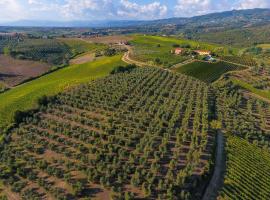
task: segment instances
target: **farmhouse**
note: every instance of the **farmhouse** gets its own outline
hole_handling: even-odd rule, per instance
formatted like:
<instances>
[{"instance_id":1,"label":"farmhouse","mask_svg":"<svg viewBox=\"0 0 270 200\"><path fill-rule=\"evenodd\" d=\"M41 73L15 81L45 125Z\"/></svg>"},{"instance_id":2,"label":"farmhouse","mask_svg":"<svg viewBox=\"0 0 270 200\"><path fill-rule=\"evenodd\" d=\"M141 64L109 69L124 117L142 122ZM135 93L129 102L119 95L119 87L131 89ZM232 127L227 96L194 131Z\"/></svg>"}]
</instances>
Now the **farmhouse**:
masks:
<instances>
[{"instance_id":1,"label":"farmhouse","mask_svg":"<svg viewBox=\"0 0 270 200\"><path fill-rule=\"evenodd\" d=\"M172 54L173 53L177 55L179 55L183 53L184 49L180 48L175 48L177 49L172 50Z\"/></svg>"},{"instance_id":2,"label":"farmhouse","mask_svg":"<svg viewBox=\"0 0 270 200\"><path fill-rule=\"evenodd\" d=\"M195 50L194 52L200 55L209 55L212 53L210 51L204 50Z\"/></svg>"}]
</instances>

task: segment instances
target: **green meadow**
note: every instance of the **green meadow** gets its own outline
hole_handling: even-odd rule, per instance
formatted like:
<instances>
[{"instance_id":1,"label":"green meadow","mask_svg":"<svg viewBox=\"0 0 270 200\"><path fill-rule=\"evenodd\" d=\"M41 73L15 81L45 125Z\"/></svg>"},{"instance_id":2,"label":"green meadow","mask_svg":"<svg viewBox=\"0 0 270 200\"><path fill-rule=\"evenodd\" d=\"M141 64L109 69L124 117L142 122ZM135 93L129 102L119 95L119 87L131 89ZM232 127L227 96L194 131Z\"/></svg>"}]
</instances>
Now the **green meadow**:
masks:
<instances>
[{"instance_id":1,"label":"green meadow","mask_svg":"<svg viewBox=\"0 0 270 200\"><path fill-rule=\"evenodd\" d=\"M23 111L34 108L37 104L37 99L44 95L53 95L58 93L66 89L74 86L78 84L90 81L108 75L112 70L114 68L119 65L125 65L121 60L122 55L118 55L113 57L107 57L101 60L96 61L79 65L73 65L62 69L27 83L18 86L4 93L0 94L0 128L3 128L9 124L12 123L15 111L19 110Z\"/></svg>"}]
</instances>

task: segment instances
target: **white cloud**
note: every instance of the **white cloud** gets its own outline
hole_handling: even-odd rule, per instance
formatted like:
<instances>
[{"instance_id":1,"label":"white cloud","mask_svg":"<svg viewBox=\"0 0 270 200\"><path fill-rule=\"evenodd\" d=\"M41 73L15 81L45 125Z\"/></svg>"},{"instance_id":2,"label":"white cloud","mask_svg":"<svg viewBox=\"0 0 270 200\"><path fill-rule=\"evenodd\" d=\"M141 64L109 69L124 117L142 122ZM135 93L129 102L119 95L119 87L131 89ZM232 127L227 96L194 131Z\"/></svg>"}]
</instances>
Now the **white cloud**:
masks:
<instances>
[{"instance_id":1,"label":"white cloud","mask_svg":"<svg viewBox=\"0 0 270 200\"><path fill-rule=\"evenodd\" d=\"M218 0L220 1L214 0L177 0L177 3L174 8L175 13L174 11L175 16L188 17L196 15L201 15L209 13L217 12L235 9L243 9L262 8L269 8L270 6L270 0L239 0L235 1L229 0Z\"/></svg>"},{"instance_id":2,"label":"white cloud","mask_svg":"<svg viewBox=\"0 0 270 200\"><path fill-rule=\"evenodd\" d=\"M269 8L270 6L270 0L241 0L236 4L235 9L244 9L261 8Z\"/></svg>"},{"instance_id":3,"label":"white cloud","mask_svg":"<svg viewBox=\"0 0 270 200\"><path fill-rule=\"evenodd\" d=\"M178 0L176 5L174 9L175 11L175 16L187 17L196 15L200 15L205 14L211 11L212 10L214 10L214 6L213 8L214 2L211 0Z\"/></svg>"},{"instance_id":4,"label":"white cloud","mask_svg":"<svg viewBox=\"0 0 270 200\"><path fill-rule=\"evenodd\" d=\"M151 19L155 19L165 17L167 14L168 9L166 5L162 5L161 3L156 1L152 3L143 5L140 5L136 3L131 2L128 0L121 0L120 3L120 7L117 11L117 15L121 17L130 18Z\"/></svg>"},{"instance_id":5,"label":"white cloud","mask_svg":"<svg viewBox=\"0 0 270 200\"><path fill-rule=\"evenodd\" d=\"M0 15L0 20L5 20L9 21L21 19L27 17L27 14L25 10L21 4L16 0L0 0L0 6L1 10Z\"/></svg>"}]
</instances>

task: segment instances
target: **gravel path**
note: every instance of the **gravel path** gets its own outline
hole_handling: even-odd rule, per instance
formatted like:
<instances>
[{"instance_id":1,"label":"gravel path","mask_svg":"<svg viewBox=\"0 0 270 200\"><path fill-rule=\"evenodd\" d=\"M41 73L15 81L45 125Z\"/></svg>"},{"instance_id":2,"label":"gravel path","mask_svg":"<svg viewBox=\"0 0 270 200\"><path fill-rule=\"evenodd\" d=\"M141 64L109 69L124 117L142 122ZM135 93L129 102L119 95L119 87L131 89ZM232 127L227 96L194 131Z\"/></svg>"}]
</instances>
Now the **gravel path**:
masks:
<instances>
[{"instance_id":1,"label":"gravel path","mask_svg":"<svg viewBox=\"0 0 270 200\"><path fill-rule=\"evenodd\" d=\"M218 195L218 191L219 191L223 183L223 175L225 171L226 167L225 157L224 150L224 136L222 132L220 130L217 135L217 142L216 155L216 159L214 173L208 186L206 190L202 200L216 200Z\"/></svg>"}]
</instances>

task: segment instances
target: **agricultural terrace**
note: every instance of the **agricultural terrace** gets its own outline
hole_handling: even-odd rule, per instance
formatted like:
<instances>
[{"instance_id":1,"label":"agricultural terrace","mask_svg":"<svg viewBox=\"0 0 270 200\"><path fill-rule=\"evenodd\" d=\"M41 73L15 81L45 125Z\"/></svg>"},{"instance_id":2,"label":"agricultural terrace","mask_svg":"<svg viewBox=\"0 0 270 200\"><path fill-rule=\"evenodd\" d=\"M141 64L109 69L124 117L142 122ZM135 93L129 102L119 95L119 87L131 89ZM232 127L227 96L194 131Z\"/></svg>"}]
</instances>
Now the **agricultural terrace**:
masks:
<instances>
[{"instance_id":1,"label":"agricultural terrace","mask_svg":"<svg viewBox=\"0 0 270 200\"><path fill-rule=\"evenodd\" d=\"M213 63L197 61L196 61L185 65L181 66L175 69L176 72L182 73L199 79L207 83L209 83L213 82L217 80L225 73L231 71L244 69L244 67L243 67L229 63L223 62L224 61Z\"/></svg>"},{"instance_id":2,"label":"agricultural terrace","mask_svg":"<svg viewBox=\"0 0 270 200\"><path fill-rule=\"evenodd\" d=\"M230 81L224 81L222 80L215 83L216 92L217 96L216 101L216 107L218 118L222 122L223 128L226 132L243 138L251 142L256 144L261 147L270 148L270 104L252 97L246 97L240 89L239 91L239 87L229 80Z\"/></svg>"},{"instance_id":3,"label":"agricultural terrace","mask_svg":"<svg viewBox=\"0 0 270 200\"><path fill-rule=\"evenodd\" d=\"M185 56L185 54L181 55L176 55L171 53L171 50L175 48L175 45L186 47L187 50L193 50L198 49L209 50L216 53L223 55L228 55L232 53L237 52L237 50L231 51L227 48L205 43L188 40L172 38L167 37L149 36L142 36L138 35L132 37L135 38L129 42L133 46L133 51L130 58L143 62L147 62L152 65L162 66L166 67L170 67L175 64L182 62L190 58L189 56Z\"/></svg>"},{"instance_id":4,"label":"agricultural terrace","mask_svg":"<svg viewBox=\"0 0 270 200\"><path fill-rule=\"evenodd\" d=\"M120 73L106 77L70 90L59 95L46 106L40 107L39 112L28 118L17 129L13 130L11 140L0 153L1 172L0 177L5 181L3 191L7 197L11 195L29 199L35 198L58 199L82 199L86 197L101 199L131 199L135 198L156 199L181 199L200 198L202 194L200 189L204 181L208 177L211 153L214 141L213 134L209 128L210 111L212 99L211 92L207 85L198 80L182 75L154 68L138 68L129 73Z\"/></svg>"},{"instance_id":5,"label":"agricultural terrace","mask_svg":"<svg viewBox=\"0 0 270 200\"><path fill-rule=\"evenodd\" d=\"M53 73L49 74L27 83L18 86L4 93L0 94L0 129L4 127L13 121L13 117L16 110L25 110L33 108L36 104L38 98L42 97L44 95L53 95L75 85L89 81L98 78L103 77L107 75L117 66L121 65L125 65L121 60L121 55L116 56L104 58L104 59L92 62L79 65L73 65L59 70Z\"/></svg>"},{"instance_id":6,"label":"agricultural terrace","mask_svg":"<svg viewBox=\"0 0 270 200\"><path fill-rule=\"evenodd\" d=\"M223 188L220 194L219 200L234 200L232 199L245 200L253 199L260 200L265 200L270 199L270 155L269 151L259 148L255 145L249 143L245 140L241 139L237 137L230 136L227 140L227 170L225 175L225 179Z\"/></svg>"}]
</instances>

